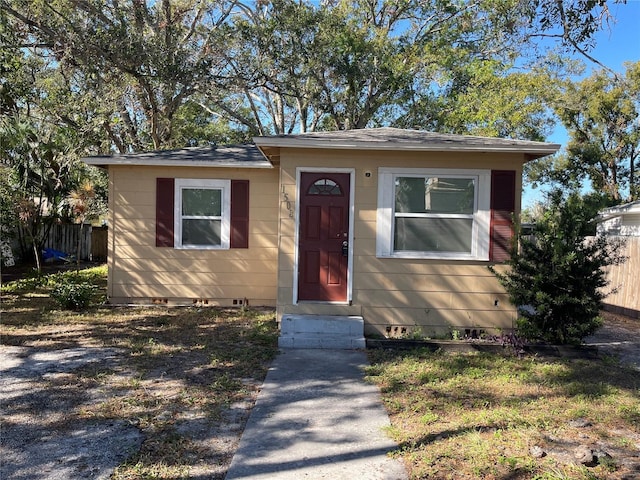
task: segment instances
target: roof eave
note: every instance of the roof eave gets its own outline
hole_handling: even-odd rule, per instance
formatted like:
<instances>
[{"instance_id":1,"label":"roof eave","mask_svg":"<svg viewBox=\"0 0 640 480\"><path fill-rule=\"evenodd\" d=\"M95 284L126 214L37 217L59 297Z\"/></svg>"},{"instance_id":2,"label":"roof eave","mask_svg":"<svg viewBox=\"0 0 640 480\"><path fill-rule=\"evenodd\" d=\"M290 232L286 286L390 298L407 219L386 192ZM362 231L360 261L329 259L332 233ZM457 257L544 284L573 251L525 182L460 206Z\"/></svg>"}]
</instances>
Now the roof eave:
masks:
<instances>
[{"instance_id":1,"label":"roof eave","mask_svg":"<svg viewBox=\"0 0 640 480\"><path fill-rule=\"evenodd\" d=\"M640 214L640 201L636 201L621 205L620 205L606 209L600 212L598 216L600 220L604 221L613 218L619 217L625 215L635 215Z\"/></svg>"},{"instance_id":2,"label":"roof eave","mask_svg":"<svg viewBox=\"0 0 640 480\"><path fill-rule=\"evenodd\" d=\"M267 160L263 162L240 162L230 163L203 161L197 161L147 160L127 158L105 157L88 157L82 159L86 164L104 168L111 166L147 166L170 167L186 167L227 168L254 168L265 169L274 168L272 164Z\"/></svg>"},{"instance_id":3,"label":"roof eave","mask_svg":"<svg viewBox=\"0 0 640 480\"><path fill-rule=\"evenodd\" d=\"M419 144L415 143L375 142L347 142L300 139L285 139L281 137L255 137L254 142L263 153L269 148L292 148L346 150L388 150L454 152L465 151L481 153L521 153L528 156L527 161L556 153L560 148L560 144L546 144L534 147L511 145L466 145L446 143Z\"/></svg>"}]
</instances>

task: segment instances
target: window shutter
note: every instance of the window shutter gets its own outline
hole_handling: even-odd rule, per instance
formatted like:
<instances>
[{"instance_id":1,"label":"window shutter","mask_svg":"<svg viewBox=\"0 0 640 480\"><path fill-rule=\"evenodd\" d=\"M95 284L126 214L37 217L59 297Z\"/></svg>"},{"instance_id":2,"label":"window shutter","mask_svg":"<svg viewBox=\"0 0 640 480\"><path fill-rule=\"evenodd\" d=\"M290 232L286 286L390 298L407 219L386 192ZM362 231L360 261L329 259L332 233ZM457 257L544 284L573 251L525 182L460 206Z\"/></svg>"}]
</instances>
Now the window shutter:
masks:
<instances>
[{"instance_id":1,"label":"window shutter","mask_svg":"<svg viewBox=\"0 0 640 480\"><path fill-rule=\"evenodd\" d=\"M156 178L156 247L174 247L174 198L175 194L174 187L174 178Z\"/></svg>"},{"instance_id":2,"label":"window shutter","mask_svg":"<svg viewBox=\"0 0 640 480\"><path fill-rule=\"evenodd\" d=\"M490 242L489 258L492 262L504 262L509 258L510 254L512 238L514 234L513 216L515 212L516 178L516 171L508 171L494 170L491 176L491 207Z\"/></svg>"},{"instance_id":3,"label":"window shutter","mask_svg":"<svg viewBox=\"0 0 640 480\"><path fill-rule=\"evenodd\" d=\"M248 248L249 226L249 180L231 180L231 201L230 224L230 248Z\"/></svg>"}]
</instances>

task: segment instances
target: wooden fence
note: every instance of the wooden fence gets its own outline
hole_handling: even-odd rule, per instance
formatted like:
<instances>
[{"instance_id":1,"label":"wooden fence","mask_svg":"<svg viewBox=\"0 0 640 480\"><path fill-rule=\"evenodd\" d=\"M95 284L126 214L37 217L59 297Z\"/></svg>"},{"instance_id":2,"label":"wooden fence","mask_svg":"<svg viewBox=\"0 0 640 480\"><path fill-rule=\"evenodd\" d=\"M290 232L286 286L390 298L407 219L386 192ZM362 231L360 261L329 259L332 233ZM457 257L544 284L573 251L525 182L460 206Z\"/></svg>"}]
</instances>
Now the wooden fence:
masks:
<instances>
[{"instance_id":1,"label":"wooden fence","mask_svg":"<svg viewBox=\"0 0 640 480\"><path fill-rule=\"evenodd\" d=\"M107 258L108 234L108 228L105 226L101 227L92 227L91 232L91 260L96 261L106 262Z\"/></svg>"},{"instance_id":2,"label":"wooden fence","mask_svg":"<svg viewBox=\"0 0 640 480\"><path fill-rule=\"evenodd\" d=\"M626 262L621 265L609 267L608 278L610 282L608 289L616 289L616 291L605 298L604 301L606 310L636 318L640 318L640 237L632 237L628 236L623 238L626 242L624 249L624 254L627 258Z\"/></svg>"},{"instance_id":3,"label":"wooden fence","mask_svg":"<svg viewBox=\"0 0 640 480\"><path fill-rule=\"evenodd\" d=\"M66 254L75 257L78 249L78 240L81 234L80 243L80 251L79 258L82 260L105 261L107 256L107 227L93 227L89 225L85 225L81 232L80 224L60 224L52 227L44 248L49 248Z\"/></svg>"}]
</instances>

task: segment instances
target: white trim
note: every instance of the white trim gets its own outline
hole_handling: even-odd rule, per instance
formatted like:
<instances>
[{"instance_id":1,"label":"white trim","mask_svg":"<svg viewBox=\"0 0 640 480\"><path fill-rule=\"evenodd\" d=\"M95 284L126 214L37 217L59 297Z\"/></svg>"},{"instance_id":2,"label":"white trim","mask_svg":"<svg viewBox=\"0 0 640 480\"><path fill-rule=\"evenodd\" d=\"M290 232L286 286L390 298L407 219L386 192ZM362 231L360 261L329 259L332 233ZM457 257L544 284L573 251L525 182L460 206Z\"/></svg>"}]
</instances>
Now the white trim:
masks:
<instances>
[{"instance_id":1,"label":"white trim","mask_svg":"<svg viewBox=\"0 0 640 480\"><path fill-rule=\"evenodd\" d=\"M605 209L599 212L598 220L601 221L620 216L631 214L640 214L640 200L632 202L612 207Z\"/></svg>"},{"instance_id":2,"label":"white trim","mask_svg":"<svg viewBox=\"0 0 640 480\"><path fill-rule=\"evenodd\" d=\"M355 204L355 168L335 168L313 167L296 167L296 185L294 251L293 290L293 295L292 302L294 306L300 303L309 303L309 301L299 301L298 296L299 247L300 203L301 192L300 185L302 173L348 173L350 177L349 220L349 232L348 237L349 245L349 249L347 269L347 297L346 302L321 302L331 304L351 304L353 297L353 250L354 226Z\"/></svg>"},{"instance_id":3,"label":"white trim","mask_svg":"<svg viewBox=\"0 0 640 480\"><path fill-rule=\"evenodd\" d=\"M174 249L219 250L230 249L230 228L231 180L209 179L193 179L175 178L174 203ZM221 223L221 245L182 245L182 190L185 188L193 188L221 190L222 194Z\"/></svg>"},{"instance_id":4,"label":"white trim","mask_svg":"<svg viewBox=\"0 0 640 480\"><path fill-rule=\"evenodd\" d=\"M379 167L378 172L378 193L376 243L376 256L380 258L406 258L429 259L473 260L489 261L490 223L491 170L473 169L444 169ZM396 176L444 176L458 178L474 178L477 182L477 187L475 191L472 238L472 250L469 254L454 252L397 252L393 250L394 226L394 208L395 192L394 183Z\"/></svg>"},{"instance_id":5,"label":"white trim","mask_svg":"<svg viewBox=\"0 0 640 480\"><path fill-rule=\"evenodd\" d=\"M466 151L471 152L504 153L518 153L545 156L553 154L560 148L560 144L541 143L519 143L500 145L502 144L466 144L462 142L437 142L429 143L421 142L367 141L354 139L322 138L292 138L283 136L275 137L254 137L254 142L261 150L266 147L276 147L353 150L386 150L455 152Z\"/></svg>"},{"instance_id":6,"label":"white trim","mask_svg":"<svg viewBox=\"0 0 640 480\"><path fill-rule=\"evenodd\" d=\"M237 168L275 168L255 144L245 144L237 145L201 147L186 147L181 149L150 151L136 153L94 156L82 159L86 164L99 166L120 165L170 166Z\"/></svg>"},{"instance_id":7,"label":"white trim","mask_svg":"<svg viewBox=\"0 0 640 480\"><path fill-rule=\"evenodd\" d=\"M89 157L81 159L84 163L98 167L114 165L127 166L149 166L172 167L194 167L217 168L266 169L272 169L275 167L267 160L258 162L250 161L219 161L197 160L181 160L144 158L100 157Z\"/></svg>"},{"instance_id":8,"label":"white trim","mask_svg":"<svg viewBox=\"0 0 640 480\"><path fill-rule=\"evenodd\" d=\"M477 254L478 260L489 261L490 242L491 234L490 230L491 214L491 170L483 170L479 177L478 208L476 216L476 221L473 226L477 226L476 236L477 244Z\"/></svg>"},{"instance_id":9,"label":"white trim","mask_svg":"<svg viewBox=\"0 0 640 480\"><path fill-rule=\"evenodd\" d=\"M300 188L301 170L299 166L296 170L295 197L295 220L294 243L294 254L293 277L292 302L293 305L297 305L298 303L299 255L299 243L300 209Z\"/></svg>"}]
</instances>

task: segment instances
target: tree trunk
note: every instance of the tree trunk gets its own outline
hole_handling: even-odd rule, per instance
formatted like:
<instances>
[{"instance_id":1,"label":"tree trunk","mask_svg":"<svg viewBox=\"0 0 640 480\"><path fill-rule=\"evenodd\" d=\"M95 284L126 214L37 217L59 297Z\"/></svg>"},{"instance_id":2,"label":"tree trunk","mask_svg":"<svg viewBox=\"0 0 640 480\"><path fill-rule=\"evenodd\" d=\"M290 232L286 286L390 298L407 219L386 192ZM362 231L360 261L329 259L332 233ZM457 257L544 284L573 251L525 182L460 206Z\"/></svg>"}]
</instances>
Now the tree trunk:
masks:
<instances>
[{"instance_id":1,"label":"tree trunk","mask_svg":"<svg viewBox=\"0 0 640 480\"><path fill-rule=\"evenodd\" d=\"M80 264L81 244L83 237L83 235L84 221L81 221L77 243L76 256L76 265L79 266Z\"/></svg>"},{"instance_id":2,"label":"tree trunk","mask_svg":"<svg viewBox=\"0 0 640 480\"><path fill-rule=\"evenodd\" d=\"M42 270L41 263L41 255L38 249L37 243L34 239L33 244L33 251L35 259L36 265L36 269L38 273L39 274L40 274Z\"/></svg>"}]
</instances>

